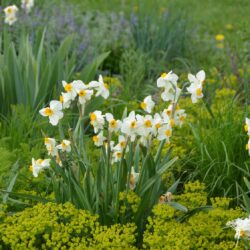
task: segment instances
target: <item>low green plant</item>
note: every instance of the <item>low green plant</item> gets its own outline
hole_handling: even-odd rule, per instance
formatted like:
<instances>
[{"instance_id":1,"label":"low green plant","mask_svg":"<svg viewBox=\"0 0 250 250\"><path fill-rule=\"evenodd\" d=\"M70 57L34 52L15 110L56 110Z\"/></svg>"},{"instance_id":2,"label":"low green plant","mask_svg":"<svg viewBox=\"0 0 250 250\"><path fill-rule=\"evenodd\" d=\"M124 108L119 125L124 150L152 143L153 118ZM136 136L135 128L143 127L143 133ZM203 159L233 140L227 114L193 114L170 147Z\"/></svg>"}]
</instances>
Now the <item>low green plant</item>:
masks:
<instances>
[{"instance_id":1,"label":"low green plant","mask_svg":"<svg viewBox=\"0 0 250 250\"><path fill-rule=\"evenodd\" d=\"M42 203L30 208L28 208L23 211L11 216L6 216L0 226L0 249L4 250L11 249L73 249L71 250L80 249L137 249L134 247L135 239L135 230L136 228L134 224L128 224L124 225L116 224L109 227L105 226L101 226L96 215L91 215L88 211L78 210L71 203L60 204L50 203L42 204Z\"/></svg>"},{"instance_id":2,"label":"low green plant","mask_svg":"<svg viewBox=\"0 0 250 250\"><path fill-rule=\"evenodd\" d=\"M148 220L147 230L144 233L144 239L143 247L146 249L244 249L242 243L235 244L233 230L226 228L226 223L230 220L245 216L245 214L241 209L237 208L233 209L229 207L230 199L224 197L220 198L219 197L210 199L213 209L197 211L191 216L185 216L186 213L176 210L168 204L158 204L153 209L153 215ZM174 196L174 200L186 205L188 209L194 209L196 206L209 204L207 194L205 191L205 186L197 181L196 182L186 184L184 190L183 194Z\"/></svg>"}]
</instances>

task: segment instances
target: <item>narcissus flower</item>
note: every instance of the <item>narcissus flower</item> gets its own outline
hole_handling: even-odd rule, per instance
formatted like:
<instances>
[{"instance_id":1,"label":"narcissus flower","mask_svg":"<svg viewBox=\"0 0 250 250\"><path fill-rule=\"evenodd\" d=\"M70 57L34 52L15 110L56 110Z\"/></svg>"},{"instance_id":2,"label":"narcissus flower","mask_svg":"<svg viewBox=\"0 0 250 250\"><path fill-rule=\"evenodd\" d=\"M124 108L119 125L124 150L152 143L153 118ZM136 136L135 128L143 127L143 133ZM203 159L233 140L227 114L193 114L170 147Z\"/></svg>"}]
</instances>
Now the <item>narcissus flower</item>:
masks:
<instances>
[{"instance_id":1,"label":"narcissus flower","mask_svg":"<svg viewBox=\"0 0 250 250\"><path fill-rule=\"evenodd\" d=\"M24 10L28 13L29 13L34 5L34 0L22 0L22 5L21 5Z\"/></svg>"},{"instance_id":2,"label":"narcissus flower","mask_svg":"<svg viewBox=\"0 0 250 250\"><path fill-rule=\"evenodd\" d=\"M138 123L136 119L135 112L133 111L131 112L130 112L129 116L123 120L121 128L121 132L125 134L126 135L131 137L131 141L134 141L136 136L136 134L138 130Z\"/></svg>"},{"instance_id":3,"label":"narcissus flower","mask_svg":"<svg viewBox=\"0 0 250 250\"><path fill-rule=\"evenodd\" d=\"M71 83L67 83L66 81L62 81L62 84L66 93L68 94L68 99L71 99L73 101L77 95L76 89L75 86L76 88L76 83L75 81Z\"/></svg>"},{"instance_id":4,"label":"narcissus flower","mask_svg":"<svg viewBox=\"0 0 250 250\"><path fill-rule=\"evenodd\" d=\"M106 137L103 136L103 131L100 132L100 133L92 137L92 141L93 140L95 145L98 146L98 147L103 145L105 140L106 140Z\"/></svg>"},{"instance_id":5,"label":"narcissus flower","mask_svg":"<svg viewBox=\"0 0 250 250\"><path fill-rule=\"evenodd\" d=\"M245 124L244 129L250 137L250 119L246 118L245 120Z\"/></svg>"},{"instance_id":6,"label":"narcissus flower","mask_svg":"<svg viewBox=\"0 0 250 250\"><path fill-rule=\"evenodd\" d=\"M178 76L171 71L168 73L163 73L160 78L157 79L157 87L162 87L164 88L164 92L162 92L161 97L164 101L175 101L178 99L181 92L181 89L177 87L177 84Z\"/></svg>"},{"instance_id":7,"label":"narcissus flower","mask_svg":"<svg viewBox=\"0 0 250 250\"><path fill-rule=\"evenodd\" d=\"M146 137L149 135L152 130L152 124L153 126L152 120L152 116L150 115L143 116L139 115L136 115L137 123L138 123L138 127L137 131L138 135Z\"/></svg>"},{"instance_id":8,"label":"narcissus flower","mask_svg":"<svg viewBox=\"0 0 250 250\"><path fill-rule=\"evenodd\" d=\"M120 150L116 150L113 152L112 159L112 163L119 162L121 160L122 156L122 151Z\"/></svg>"},{"instance_id":9,"label":"narcissus flower","mask_svg":"<svg viewBox=\"0 0 250 250\"><path fill-rule=\"evenodd\" d=\"M70 152L71 150L71 142L68 140L62 140L61 145L60 143L57 147L56 145L57 149L64 151L62 152Z\"/></svg>"},{"instance_id":10,"label":"narcissus flower","mask_svg":"<svg viewBox=\"0 0 250 250\"><path fill-rule=\"evenodd\" d=\"M114 119L113 115L110 113L108 113L104 116L106 116L106 119L108 123L108 128L110 132L114 132L115 130L115 132L119 130L121 126L121 121L119 120Z\"/></svg>"},{"instance_id":11,"label":"narcissus flower","mask_svg":"<svg viewBox=\"0 0 250 250\"><path fill-rule=\"evenodd\" d=\"M158 130L161 126L163 122L162 117L161 118L160 114L156 113L154 116L152 123L153 123L152 130L152 131L154 135L155 137L158 132Z\"/></svg>"},{"instance_id":12,"label":"narcissus flower","mask_svg":"<svg viewBox=\"0 0 250 250\"><path fill-rule=\"evenodd\" d=\"M91 124L94 128L94 132L96 133L100 130L102 130L105 122L104 117L104 115L102 115L102 112L97 110L97 111L92 112L89 116L90 116L90 122Z\"/></svg>"},{"instance_id":13,"label":"narcissus flower","mask_svg":"<svg viewBox=\"0 0 250 250\"><path fill-rule=\"evenodd\" d=\"M88 101L90 100L92 95L93 95L93 91L92 89L88 89L88 86L86 85L81 81L76 81L75 88L76 91L79 97L79 102L82 106L83 105Z\"/></svg>"},{"instance_id":14,"label":"narcissus flower","mask_svg":"<svg viewBox=\"0 0 250 250\"><path fill-rule=\"evenodd\" d=\"M101 96L105 99L107 99L109 96L109 87L107 83L104 83L103 78L100 74L99 77L98 81L92 81L89 83L89 87L94 88L97 90L95 97L96 96Z\"/></svg>"},{"instance_id":15,"label":"narcissus flower","mask_svg":"<svg viewBox=\"0 0 250 250\"><path fill-rule=\"evenodd\" d=\"M43 159L45 160L41 159L35 160L36 159L32 158L32 164L29 168L29 169L33 174L34 177L38 177L39 173L43 171L45 169L49 168L50 166L50 159Z\"/></svg>"},{"instance_id":16,"label":"narcissus flower","mask_svg":"<svg viewBox=\"0 0 250 250\"><path fill-rule=\"evenodd\" d=\"M151 113L153 108L154 108L155 104L155 102L153 101L151 96L147 96L140 105L143 110L149 113Z\"/></svg>"},{"instance_id":17,"label":"narcissus flower","mask_svg":"<svg viewBox=\"0 0 250 250\"><path fill-rule=\"evenodd\" d=\"M71 94L70 93L66 93L62 92L60 97L60 101L62 104L63 109L66 109L70 107L72 100Z\"/></svg>"},{"instance_id":18,"label":"narcissus flower","mask_svg":"<svg viewBox=\"0 0 250 250\"><path fill-rule=\"evenodd\" d=\"M233 228L236 232L235 234L235 238L237 241L237 243L240 238L245 238L249 239L250 237L250 218L246 218L244 219L238 218L238 219L231 221L228 222L227 225L228 226Z\"/></svg>"},{"instance_id":19,"label":"narcissus flower","mask_svg":"<svg viewBox=\"0 0 250 250\"><path fill-rule=\"evenodd\" d=\"M17 20L17 16L16 15L18 11L18 9L16 5L13 5L9 6L4 9L5 15L5 23L6 23L10 25L14 24Z\"/></svg>"},{"instance_id":20,"label":"narcissus flower","mask_svg":"<svg viewBox=\"0 0 250 250\"><path fill-rule=\"evenodd\" d=\"M123 151L126 145L126 140L124 136L123 135L119 135L118 139L118 143L113 149L116 151ZM127 149L128 151L128 148Z\"/></svg>"},{"instance_id":21,"label":"narcissus flower","mask_svg":"<svg viewBox=\"0 0 250 250\"><path fill-rule=\"evenodd\" d=\"M170 124L165 124L167 125L163 125L160 129L159 127L158 134L158 140L162 141L162 140L166 139L167 142L169 142L169 139L172 135L172 128Z\"/></svg>"},{"instance_id":22,"label":"narcissus flower","mask_svg":"<svg viewBox=\"0 0 250 250\"><path fill-rule=\"evenodd\" d=\"M62 107L62 103L59 101L54 100L50 102L50 106L42 109L38 112L43 116L48 116L49 118L50 123L55 126L56 125L57 125L59 121L63 116Z\"/></svg>"},{"instance_id":23,"label":"narcissus flower","mask_svg":"<svg viewBox=\"0 0 250 250\"><path fill-rule=\"evenodd\" d=\"M134 169L134 166L133 168L132 166L131 171L129 182L129 186L131 190L134 190L138 181L139 177L139 173L136 173Z\"/></svg>"},{"instance_id":24,"label":"narcissus flower","mask_svg":"<svg viewBox=\"0 0 250 250\"><path fill-rule=\"evenodd\" d=\"M56 144L56 140L53 138L47 138L47 136L44 140L44 143L48 152L48 155L55 156L57 156L58 152L57 151Z\"/></svg>"},{"instance_id":25,"label":"narcissus flower","mask_svg":"<svg viewBox=\"0 0 250 250\"><path fill-rule=\"evenodd\" d=\"M191 84L190 87L187 88L187 90L191 95L191 99L193 103L197 103L196 102L203 97L202 89L202 85L205 80L205 72L202 70L195 75L197 76L191 75L193 74L188 74L188 78Z\"/></svg>"}]
</instances>

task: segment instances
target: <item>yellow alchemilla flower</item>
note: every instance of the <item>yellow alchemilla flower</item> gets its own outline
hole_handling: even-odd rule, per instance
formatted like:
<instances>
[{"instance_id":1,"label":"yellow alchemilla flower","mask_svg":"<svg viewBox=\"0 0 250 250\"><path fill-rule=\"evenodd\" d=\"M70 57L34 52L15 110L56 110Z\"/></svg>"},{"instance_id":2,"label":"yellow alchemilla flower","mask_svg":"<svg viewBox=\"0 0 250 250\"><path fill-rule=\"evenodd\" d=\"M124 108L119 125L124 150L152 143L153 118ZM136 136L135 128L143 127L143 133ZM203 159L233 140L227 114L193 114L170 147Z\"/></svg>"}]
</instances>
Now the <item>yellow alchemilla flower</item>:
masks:
<instances>
[{"instance_id":1,"label":"yellow alchemilla flower","mask_svg":"<svg viewBox=\"0 0 250 250\"><path fill-rule=\"evenodd\" d=\"M215 36L215 40L219 42L223 42L225 38L223 34L218 34Z\"/></svg>"},{"instance_id":2,"label":"yellow alchemilla flower","mask_svg":"<svg viewBox=\"0 0 250 250\"><path fill-rule=\"evenodd\" d=\"M148 113L151 113L153 108L154 108L155 104L155 102L153 101L151 96L147 96L140 105L142 109Z\"/></svg>"},{"instance_id":3,"label":"yellow alchemilla flower","mask_svg":"<svg viewBox=\"0 0 250 250\"><path fill-rule=\"evenodd\" d=\"M18 9L16 5L10 5L12 6L8 6L4 9L5 17L5 23L9 24L10 25L14 24L17 20L17 16L16 15L18 11Z\"/></svg>"},{"instance_id":4,"label":"yellow alchemilla flower","mask_svg":"<svg viewBox=\"0 0 250 250\"><path fill-rule=\"evenodd\" d=\"M38 112L43 116L45 116L49 117L49 122L54 126L58 124L59 120L63 118L62 105L63 104L59 101L54 100L50 102L50 106L42 109Z\"/></svg>"},{"instance_id":5,"label":"yellow alchemilla flower","mask_svg":"<svg viewBox=\"0 0 250 250\"><path fill-rule=\"evenodd\" d=\"M61 145L60 143L57 147L56 145L56 148L63 151L64 152L70 152L71 150L71 142L68 140L62 140Z\"/></svg>"}]
</instances>

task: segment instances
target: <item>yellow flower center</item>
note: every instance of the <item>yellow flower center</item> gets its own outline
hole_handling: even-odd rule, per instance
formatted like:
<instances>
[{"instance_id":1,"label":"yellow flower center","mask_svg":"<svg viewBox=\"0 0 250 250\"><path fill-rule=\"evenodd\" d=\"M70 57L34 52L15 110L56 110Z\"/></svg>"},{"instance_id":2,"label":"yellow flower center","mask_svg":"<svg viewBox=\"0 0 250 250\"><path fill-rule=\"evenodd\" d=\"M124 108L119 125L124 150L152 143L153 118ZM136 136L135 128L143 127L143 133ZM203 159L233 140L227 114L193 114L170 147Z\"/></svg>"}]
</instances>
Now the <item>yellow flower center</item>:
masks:
<instances>
[{"instance_id":1,"label":"yellow flower center","mask_svg":"<svg viewBox=\"0 0 250 250\"><path fill-rule=\"evenodd\" d=\"M121 158L122 154L121 152L117 152L116 154L117 158Z\"/></svg>"},{"instance_id":2,"label":"yellow flower center","mask_svg":"<svg viewBox=\"0 0 250 250\"><path fill-rule=\"evenodd\" d=\"M29 167L29 171L33 172L31 171L33 171L33 166L31 164Z\"/></svg>"},{"instance_id":3,"label":"yellow flower center","mask_svg":"<svg viewBox=\"0 0 250 250\"><path fill-rule=\"evenodd\" d=\"M140 106L142 109L146 109L147 105L145 102L142 102L141 101Z\"/></svg>"},{"instance_id":4,"label":"yellow flower center","mask_svg":"<svg viewBox=\"0 0 250 250\"><path fill-rule=\"evenodd\" d=\"M80 97L84 97L86 95L86 91L84 90L80 90L78 94Z\"/></svg>"},{"instance_id":5,"label":"yellow flower center","mask_svg":"<svg viewBox=\"0 0 250 250\"><path fill-rule=\"evenodd\" d=\"M94 142L98 142L99 140L98 136L93 136L92 139Z\"/></svg>"},{"instance_id":6,"label":"yellow flower center","mask_svg":"<svg viewBox=\"0 0 250 250\"><path fill-rule=\"evenodd\" d=\"M121 141L120 144L120 145L123 149L125 146L125 141Z\"/></svg>"},{"instance_id":7,"label":"yellow flower center","mask_svg":"<svg viewBox=\"0 0 250 250\"><path fill-rule=\"evenodd\" d=\"M178 111L179 109L180 111L180 107L179 104L177 104L175 109Z\"/></svg>"},{"instance_id":8,"label":"yellow flower center","mask_svg":"<svg viewBox=\"0 0 250 250\"><path fill-rule=\"evenodd\" d=\"M196 94L197 96L201 96L202 95L202 91L201 88L197 88L196 90Z\"/></svg>"},{"instance_id":9,"label":"yellow flower center","mask_svg":"<svg viewBox=\"0 0 250 250\"><path fill-rule=\"evenodd\" d=\"M171 131L172 130L168 129L165 131L165 135L168 137L172 136L171 135Z\"/></svg>"},{"instance_id":10,"label":"yellow flower center","mask_svg":"<svg viewBox=\"0 0 250 250\"><path fill-rule=\"evenodd\" d=\"M8 8L7 11L7 13L11 14L12 13L12 9L10 8Z\"/></svg>"},{"instance_id":11,"label":"yellow flower center","mask_svg":"<svg viewBox=\"0 0 250 250\"><path fill-rule=\"evenodd\" d=\"M166 110L166 114L169 116L171 116L172 112L172 110Z\"/></svg>"},{"instance_id":12,"label":"yellow flower center","mask_svg":"<svg viewBox=\"0 0 250 250\"><path fill-rule=\"evenodd\" d=\"M132 121L130 125L131 128L136 128L136 121Z\"/></svg>"},{"instance_id":13,"label":"yellow flower center","mask_svg":"<svg viewBox=\"0 0 250 250\"><path fill-rule=\"evenodd\" d=\"M72 84L70 83L68 84L66 84L64 88L66 92L70 92L72 89Z\"/></svg>"},{"instance_id":14,"label":"yellow flower center","mask_svg":"<svg viewBox=\"0 0 250 250\"><path fill-rule=\"evenodd\" d=\"M64 102L64 98L61 94L59 100L62 104Z\"/></svg>"},{"instance_id":15,"label":"yellow flower center","mask_svg":"<svg viewBox=\"0 0 250 250\"><path fill-rule=\"evenodd\" d=\"M90 114L90 119L92 122L96 120L97 118L97 116L93 113Z\"/></svg>"},{"instance_id":16,"label":"yellow flower center","mask_svg":"<svg viewBox=\"0 0 250 250\"><path fill-rule=\"evenodd\" d=\"M166 200L165 196L163 195L161 195L159 201L161 203L165 202Z\"/></svg>"},{"instance_id":17,"label":"yellow flower center","mask_svg":"<svg viewBox=\"0 0 250 250\"><path fill-rule=\"evenodd\" d=\"M50 116L54 115L53 114L53 110L49 107L45 108L45 115Z\"/></svg>"},{"instance_id":18,"label":"yellow flower center","mask_svg":"<svg viewBox=\"0 0 250 250\"><path fill-rule=\"evenodd\" d=\"M42 164L43 160L42 159L38 159L37 162L38 164Z\"/></svg>"},{"instance_id":19,"label":"yellow flower center","mask_svg":"<svg viewBox=\"0 0 250 250\"><path fill-rule=\"evenodd\" d=\"M170 119L170 125L172 128L175 124L175 123L174 119Z\"/></svg>"},{"instance_id":20,"label":"yellow flower center","mask_svg":"<svg viewBox=\"0 0 250 250\"><path fill-rule=\"evenodd\" d=\"M61 143L63 149L64 147L64 150L67 146L65 142L63 141Z\"/></svg>"},{"instance_id":21,"label":"yellow flower center","mask_svg":"<svg viewBox=\"0 0 250 250\"><path fill-rule=\"evenodd\" d=\"M246 150L250 149L249 148L248 144L246 144Z\"/></svg>"},{"instance_id":22,"label":"yellow flower center","mask_svg":"<svg viewBox=\"0 0 250 250\"><path fill-rule=\"evenodd\" d=\"M182 122L186 119L185 118L182 114L179 119L180 119L181 123Z\"/></svg>"},{"instance_id":23,"label":"yellow flower center","mask_svg":"<svg viewBox=\"0 0 250 250\"><path fill-rule=\"evenodd\" d=\"M240 230L240 234L239 232L240 237L246 236L246 232L244 230Z\"/></svg>"},{"instance_id":24,"label":"yellow flower center","mask_svg":"<svg viewBox=\"0 0 250 250\"><path fill-rule=\"evenodd\" d=\"M113 120L111 120L109 124L111 128L115 128L117 126L117 122L114 118Z\"/></svg>"},{"instance_id":25,"label":"yellow flower center","mask_svg":"<svg viewBox=\"0 0 250 250\"><path fill-rule=\"evenodd\" d=\"M48 144L50 142L49 139L50 138L45 138L44 140L45 144Z\"/></svg>"},{"instance_id":26,"label":"yellow flower center","mask_svg":"<svg viewBox=\"0 0 250 250\"><path fill-rule=\"evenodd\" d=\"M144 123L145 127L151 127L152 125L151 121L150 120L146 120Z\"/></svg>"},{"instance_id":27,"label":"yellow flower center","mask_svg":"<svg viewBox=\"0 0 250 250\"><path fill-rule=\"evenodd\" d=\"M161 77L164 78L167 76L167 72L166 74L165 72L161 74Z\"/></svg>"},{"instance_id":28,"label":"yellow flower center","mask_svg":"<svg viewBox=\"0 0 250 250\"><path fill-rule=\"evenodd\" d=\"M104 83L104 87L107 89L109 89L109 85L106 83Z\"/></svg>"},{"instance_id":29,"label":"yellow flower center","mask_svg":"<svg viewBox=\"0 0 250 250\"><path fill-rule=\"evenodd\" d=\"M244 129L247 133L248 131L248 125L246 123L244 126Z\"/></svg>"},{"instance_id":30,"label":"yellow flower center","mask_svg":"<svg viewBox=\"0 0 250 250\"><path fill-rule=\"evenodd\" d=\"M154 125L156 126L155 127L158 129L162 126L160 125L162 124L158 123Z\"/></svg>"}]
</instances>

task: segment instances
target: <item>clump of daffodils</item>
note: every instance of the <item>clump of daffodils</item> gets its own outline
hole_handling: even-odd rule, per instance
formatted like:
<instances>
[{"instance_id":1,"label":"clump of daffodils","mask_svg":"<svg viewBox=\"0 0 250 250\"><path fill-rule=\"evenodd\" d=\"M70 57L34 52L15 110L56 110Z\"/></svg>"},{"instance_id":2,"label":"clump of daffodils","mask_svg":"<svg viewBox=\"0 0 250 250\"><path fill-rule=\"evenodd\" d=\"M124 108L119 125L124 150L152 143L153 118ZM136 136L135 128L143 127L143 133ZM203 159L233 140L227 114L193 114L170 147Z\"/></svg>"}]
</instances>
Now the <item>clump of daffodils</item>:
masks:
<instances>
[{"instance_id":1,"label":"clump of daffodils","mask_svg":"<svg viewBox=\"0 0 250 250\"><path fill-rule=\"evenodd\" d=\"M95 146L102 147L110 159L111 164L119 164L124 156L129 152L128 144L136 142L150 150L153 140L157 140L163 143L169 143L175 128L182 126L186 118L185 110L180 107L178 103L180 97L186 91L190 94L192 102L195 103L203 97L203 83L205 79L205 72L202 70L195 75L188 74L189 86L188 88L185 83L180 89L178 86L178 76L171 71L168 73L163 73L157 80L157 87L163 90L160 95L163 101L166 102L166 108L160 112L154 113L155 102L151 96L145 97L140 104L141 112L137 114L134 110L121 119L117 119L112 113L104 113L99 110L95 110L88 114L89 121L94 133L92 139ZM61 86L65 89L61 94L60 101L56 100L51 101L48 106L40 110L41 115L49 118L49 122L56 127L64 115L64 110L69 109L71 105L76 102L79 108L80 117L84 116L85 105L95 96L100 96L106 99L109 97L109 87L103 80L101 74L97 81L92 81L87 84L78 79L72 82L63 81ZM65 139L59 144L55 138L45 138L45 145L49 156L53 157L58 164L62 166L61 156L71 152L71 148L75 145L74 138ZM140 174L139 170L131 166L128 175L128 185L131 190L135 190ZM169 194L165 196L167 201L171 199Z\"/></svg>"},{"instance_id":2,"label":"clump of daffodils","mask_svg":"<svg viewBox=\"0 0 250 250\"><path fill-rule=\"evenodd\" d=\"M235 236L235 238L237 241L238 244L239 239L242 238L250 239L250 217L244 219L238 218L236 220L230 221L227 224L227 226L231 227L236 231Z\"/></svg>"},{"instance_id":3,"label":"clump of daffodils","mask_svg":"<svg viewBox=\"0 0 250 250\"><path fill-rule=\"evenodd\" d=\"M6 7L5 7L3 11L4 11L5 15L5 23L11 26L12 25L17 21L17 14L19 10L19 8L15 5L11 5ZM21 8L27 13L29 13L33 7L34 5L34 0L21 0Z\"/></svg>"}]
</instances>

